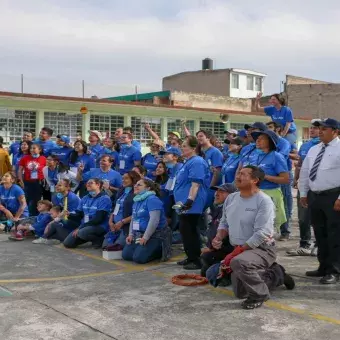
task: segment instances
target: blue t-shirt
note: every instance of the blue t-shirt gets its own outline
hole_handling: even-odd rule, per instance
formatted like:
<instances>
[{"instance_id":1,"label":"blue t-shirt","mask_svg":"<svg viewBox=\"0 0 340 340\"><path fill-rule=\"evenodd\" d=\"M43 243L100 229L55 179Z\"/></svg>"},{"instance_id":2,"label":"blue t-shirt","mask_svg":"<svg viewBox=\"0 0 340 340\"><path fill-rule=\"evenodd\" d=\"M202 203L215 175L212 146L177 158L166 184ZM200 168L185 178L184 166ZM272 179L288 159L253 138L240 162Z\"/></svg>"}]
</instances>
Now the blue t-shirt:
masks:
<instances>
[{"instance_id":1,"label":"blue t-shirt","mask_svg":"<svg viewBox=\"0 0 340 340\"><path fill-rule=\"evenodd\" d=\"M185 162L182 168L178 172L176 178L176 183L174 189L174 197L176 202L180 202L184 203L187 201L192 182L196 182L200 184L200 186L195 200L191 209L190 209L185 213L197 214L201 214L205 207L211 178L209 168L207 162L202 158L198 156L193 156Z\"/></svg>"},{"instance_id":2,"label":"blue t-shirt","mask_svg":"<svg viewBox=\"0 0 340 340\"><path fill-rule=\"evenodd\" d=\"M92 168L91 170L83 174L83 181L87 181L92 178L96 178L105 181L109 181L111 187L112 186L118 188L122 186L122 176L116 171L111 169L107 172L103 172L101 168Z\"/></svg>"},{"instance_id":3,"label":"blue t-shirt","mask_svg":"<svg viewBox=\"0 0 340 340\"><path fill-rule=\"evenodd\" d=\"M58 169L56 168L53 170L52 170L48 168L47 169L48 174L48 178L55 186L58 182Z\"/></svg>"},{"instance_id":4,"label":"blue t-shirt","mask_svg":"<svg viewBox=\"0 0 340 340\"><path fill-rule=\"evenodd\" d=\"M71 153L73 150L73 148L68 146L62 146L64 147L60 147L54 148L49 151L49 155L57 156L60 162L64 164L64 165L68 165L69 161L69 157Z\"/></svg>"},{"instance_id":5,"label":"blue t-shirt","mask_svg":"<svg viewBox=\"0 0 340 340\"><path fill-rule=\"evenodd\" d=\"M320 143L320 141L319 137L316 137L302 144L300 148L298 153L302 161L304 160L307 154L311 147L312 147Z\"/></svg>"},{"instance_id":6,"label":"blue t-shirt","mask_svg":"<svg viewBox=\"0 0 340 340\"><path fill-rule=\"evenodd\" d=\"M267 153L262 153L258 151L255 152L253 157L251 157L249 161L242 161L242 166L251 165L256 166L260 168L264 171L266 175L277 176L281 173L288 172L287 161L280 153L274 151ZM260 189L272 189L280 187L280 185L276 183L271 182L265 179L260 185Z\"/></svg>"},{"instance_id":7,"label":"blue t-shirt","mask_svg":"<svg viewBox=\"0 0 340 340\"><path fill-rule=\"evenodd\" d=\"M183 163L176 163L176 164L173 168L169 168L168 171L168 172L169 177L167 182L165 185L165 189L170 192L169 193L170 196L173 195L173 189L176 183L176 177L179 171L183 166Z\"/></svg>"},{"instance_id":8,"label":"blue t-shirt","mask_svg":"<svg viewBox=\"0 0 340 340\"><path fill-rule=\"evenodd\" d=\"M126 198L130 193L131 192L125 192L118 198L117 198L115 207L114 208L113 221L114 223L118 223L120 221L124 218L124 202ZM115 210L118 209L118 211ZM119 209L118 207L119 205Z\"/></svg>"},{"instance_id":9,"label":"blue t-shirt","mask_svg":"<svg viewBox=\"0 0 340 340\"><path fill-rule=\"evenodd\" d=\"M21 187L15 184L14 184L8 189L7 189L2 185L0 185L0 203L8 210L13 214L13 216L16 214L20 206L19 196L25 196L25 194ZM25 217L29 216L28 208L27 205L23 213L20 217Z\"/></svg>"},{"instance_id":10,"label":"blue t-shirt","mask_svg":"<svg viewBox=\"0 0 340 340\"><path fill-rule=\"evenodd\" d=\"M139 222L139 230L133 230L138 231L144 233L147 228L150 218L150 212L153 211L160 210L160 219L157 228L158 229L164 228L166 225L166 221L163 204L161 200L155 195L150 195L144 201L134 202L132 209L132 213L133 225L135 225L134 222Z\"/></svg>"},{"instance_id":11,"label":"blue t-shirt","mask_svg":"<svg viewBox=\"0 0 340 340\"><path fill-rule=\"evenodd\" d=\"M223 165L221 172L222 178L222 184L229 183L233 183L235 179L236 172L241 159L241 156L237 154L230 154L230 155L227 160Z\"/></svg>"},{"instance_id":12,"label":"blue t-shirt","mask_svg":"<svg viewBox=\"0 0 340 340\"><path fill-rule=\"evenodd\" d=\"M95 197L93 197L88 194L82 198L77 209L78 211L82 211L84 214L80 228L82 228L84 224L94 218L97 211L106 211L108 214L111 210L112 204L111 200L109 196L105 194L100 194ZM108 232L108 224L109 216L100 226Z\"/></svg>"},{"instance_id":13,"label":"blue t-shirt","mask_svg":"<svg viewBox=\"0 0 340 340\"><path fill-rule=\"evenodd\" d=\"M281 137L279 137L277 145L277 149L276 151L281 154L287 159L289 158L289 156L291 149L291 144L285 139Z\"/></svg>"},{"instance_id":14,"label":"blue t-shirt","mask_svg":"<svg viewBox=\"0 0 340 340\"><path fill-rule=\"evenodd\" d=\"M83 154L83 155L77 157L76 161L73 163L69 162L69 164L70 170L74 172L75 173L77 173L79 165L82 163L84 164L84 168L83 172L85 173L89 171L90 171L91 168L95 168L95 162L94 158L87 154Z\"/></svg>"},{"instance_id":15,"label":"blue t-shirt","mask_svg":"<svg viewBox=\"0 0 340 340\"><path fill-rule=\"evenodd\" d=\"M75 213L78 207L80 202L80 198L75 194L73 192L69 192L67 196L67 211L70 213ZM58 195L53 195L52 197L52 201L53 205L55 205L60 206L63 210L64 206L64 201L65 197L61 198L58 197Z\"/></svg>"},{"instance_id":16,"label":"blue t-shirt","mask_svg":"<svg viewBox=\"0 0 340 340\"><path fill-rule=\"evenodd\" d=\"M9 150L9 155L13 155L13 156L19 153L20 147L20 142L14 142L10 145Z\"/></svg>"},{"instance_id":17,"label":"blue t-shirt","mask_svg":"<svg viewBox=\"0 0 340 340\"><path fill-rule=\"evenodd\" d=\"M131 144L133 145L131 146L133 146L139 151L141 151L141 143L135 140L133 140Z\"/></svg>"},{"instance_id":18,"label":"blue t-shirt","mask_svg":"<svg viewBox=\"0 0 340 340\"><path fill-rule=\"evenodd\" d=\"M159 159L155 156L150 153L148 153L142 158L141 163L146 169L147 171L147 177L153 180L154 180L156 176L152 173L156 170Z\"/></svg>"},{"instance_id":19,"label":"blue t-shirt","mask_svg":"<svg viewBox=\"0 0 340 340\"><path fill-rule=\"evenodd\" d=\"M242 164L245 163L249 164L256 153L256 144L254 143L250 143L242 148L240 152L241 159L240 163L241 162Z\"/></svg>"},{"instance_id":20,"label":"blue t-shirt","mask_svg":"<svg viewBox=\"0 0 340 340\"><path fill-rule=\"evenodd\" d=\"M50 153L51 150L54 149L58 148L57 144L54 141L50 140L43 141L38 138L33 141L34 144L38 144L42 147L43 153L43 154L46 158Z\"/></svg>"},{"instance_id":21,"label":"blue t-shirt","mask_svg":"<svg viewBox=\"0 0 340 340\"><path fill-rule=\"evenodd\" d=\"M141 152L137 150L134 146L129 146L131 147L125 148L121 147L121 149L119 153L119 160L118 167L120 174L124 174L130 171L131 171L135 164L133 163L136 161L141 161L141 156L142 158Z\"/></svg>"},{"instance_id":22,"label":"blue t-shirt","mask_svg":"<svg viewBox=\"0 0 340 340\"><path fill-rule=\"evenodd\" d=\"M27 154L19 153L19 152L15 154L13 154L12 160L12 164L17 174L19 168L19 164L20 160Z\"/></svg>"},{"instance_id":23,"label":"blue t-shirt","mask_svg":"<svg viewBox=\"0 0 340 340\"><path fill-rule=\"evenodd\" d=\"M49 212L44 212L46 213L41 213L36 217L36 221L35 222L32 226L34 229L36 235L40 237L42 237L46 228L47 224L52 221L52 218Z\"/></svg>"},{"instance_id":24,"label":"blue t-shirt","mask_svg":"<svg viewBox=\"0 0 340 340\"><path fill-rule=\"evenodd\" d=\"M287 122L292 124L291 125L288 132L290 133L296 131L296 126L294 122L293 115L293 114L290 108L286 106L282 106L280 110L278 110L273 106L267 106L263 108L266 115L271 117L272 121L282 125L284 128Z\"/></svg>"},{"instance_id":25,"label":"blue t-shirt","mask_svg":"<svg viewBox=\"0 0 340 340\"><path fill-rule=\"evenodd\" d=\"M211 180L213 176L213 172L211 169L211 167L216 168L221 168L223 165L223 155L220 150L215 147L210 147L209 149L204 151L204 158L208 164L210 172L210 180ZM218 181L217 185L221 184Z\"/></svg>"}]
</instances>

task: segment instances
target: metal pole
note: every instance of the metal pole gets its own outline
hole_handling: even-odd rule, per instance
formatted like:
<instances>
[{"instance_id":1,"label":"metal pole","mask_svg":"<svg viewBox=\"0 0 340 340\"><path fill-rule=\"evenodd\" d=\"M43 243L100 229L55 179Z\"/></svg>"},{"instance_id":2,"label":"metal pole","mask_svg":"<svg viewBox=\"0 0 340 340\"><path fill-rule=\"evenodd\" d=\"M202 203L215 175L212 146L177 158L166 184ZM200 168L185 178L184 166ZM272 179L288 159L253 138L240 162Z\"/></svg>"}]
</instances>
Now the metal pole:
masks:
<instances>
[{"instance_id":1,"label":"metal pole","mask_svg":"<svg viewBox=\"0 0 340 340\"><path fill-rule=\"evenodd\" d=\"M23 95L24 91L24 81L23 74L21 74L21 92Z\"/></svg>"},{"instance_id":2,"label":"metal pole","mask_svg":"<svg viewBox=\"0 0 340 340\"><path fill-rule=\"evenodd\" d=\"M135 99L136 103L138 99L138 89L136 84L135 86Z\"/></svg>"},{"instance_id":3,"label":"metal pole","mask_svg":"<svg viewBox=\"0 0 340 340\"><path fill-rule=\"evenodd\" d=\"M85 83L83 79L82 82L82 97L85 98Z\"/></svg>"}]
</instances>

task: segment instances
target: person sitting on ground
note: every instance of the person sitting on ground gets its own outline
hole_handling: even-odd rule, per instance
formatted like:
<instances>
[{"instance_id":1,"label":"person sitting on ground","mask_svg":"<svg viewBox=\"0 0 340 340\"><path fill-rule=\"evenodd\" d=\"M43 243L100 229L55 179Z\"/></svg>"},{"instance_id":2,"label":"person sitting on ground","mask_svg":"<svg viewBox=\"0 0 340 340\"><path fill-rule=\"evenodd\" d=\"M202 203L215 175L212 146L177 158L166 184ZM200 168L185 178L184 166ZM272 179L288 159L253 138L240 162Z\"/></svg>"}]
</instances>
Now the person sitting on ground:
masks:
<instances>
[{"instance_id":1,"label":"person sitting on ground","mask_svg":"<svg viewBox=\"0 0 340 340\"><path fill-rule=\"evenodd\" d=\"M9 240L20 241L24 240L24 237L30 234L30 233L34 233L36 240L33 241L34 244L44 243L42 238L44 234L45 229L47 225L51 220L51 217L49 212L52 207L52 203L47 200L39 200L37 206L37 211L40 213L34 218L22 219L18 225L12 228L11 233Z\"/></svg>"},{"instance_id":2,"label":"person sitting on ground","mask_svg":"<svg viewBox=\"0 0 340 340\"><path fill-rule=\"evenodd\" d=\"M283 267L276 263L276 250L274 236L274 205L270 197L260 190L260 184L265 178L265 172L258 167L250 165L240 170L236 177L235 184L239 191L229 195L224 203L222 217L219 224L218 231L219 235L223 237L229 236L230 243L236 248L222 262L209 268L207 272L207 277L212 284L216 286L218 280L226 274L232 272L231 277L234 294L237 298L246 299L242 304L243 309L252 309L260 307L264 302L270 298L270 291L283 284L289 289L293 289L295 285L293 278L286 273Z\"/></svg>"},{"instance_id":3,"label":"person sitting on ground","mask_svg":"<svg viewBox=\"0 0 340 340\"><path fill-rule=\"evenodd\" d=\"M135 197L132 212L132 219L130 223L129 234L126 240L126 244L123 250L122 256L124 260L143 264L159 258L165 260L170 257L171 243L171 233L167 225L162 201L159 198L160 194L158 186L152 180L140 179L134 187Z\"/></svg>"},{"instance_id":4,"label":"person sitting on ground","mask_svg":"<svg viewBox=\"0 0 340 340\"><path fill-rule=\"evenodd\" d=\"M75 248L80 245L88 242L92 242L92 245L96 248L101 248L104 238L104 236L108 230L109 213L112 205L110 197L103 191L103 182L97 178L91 178L86 184L88 194L82 198L75 214L67 217L78 223L79 227L69 234L64 241L64 246L67 248Z\"/></svg>"},{"instance_id":5,"label":"person sitting on ground","mask_svg":"<svg viewBox=\"0 0 340 340\"><path fill-rule=\"evenodd\" d=\"M133 187L141 178L137 172L131 171L123 175L123 187L118 191L116 199L113 205L114 209L112 214L110 215L109 224L110 231L105 237L102 247L104 249L109 249L113 246L118 245L121 247L125 247L126 239L129 233L129 227L131 222L134 193Z\"/></svg>"},{"instance_id":6,"label":"person sitting on ground","mask_svg":"<svg viewBox=\"0 0 340 340\"><path fill-rule=\"evenodd\" d=\"M214 264L218 263L224 259L226 255L232 252L234 248L230 244L228 235L225 238L223 234L221 237L220 233L217 233L217 229L223 212L223 204L228 196L232 193L236 192L236 188L232 183L227 183L220 186L214 187L211 189L215 190L215 197L213 206L210 210L208 221L207 236L208 240L206 245L207 247L202 250L201 260L202 264L201 272L201 276L206 277L206 271Z\"/></svg>"}]
</instances>

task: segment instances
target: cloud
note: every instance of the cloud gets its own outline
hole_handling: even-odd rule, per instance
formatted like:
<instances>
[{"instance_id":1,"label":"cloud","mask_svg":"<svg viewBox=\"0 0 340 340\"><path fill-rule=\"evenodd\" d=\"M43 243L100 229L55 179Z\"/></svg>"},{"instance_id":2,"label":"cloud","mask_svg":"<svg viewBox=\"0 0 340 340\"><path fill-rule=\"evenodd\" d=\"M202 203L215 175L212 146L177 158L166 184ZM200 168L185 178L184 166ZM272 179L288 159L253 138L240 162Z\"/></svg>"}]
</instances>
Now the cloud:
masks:
<instances>
[{"instance_id":1,"label":"cloud","mask_svg":"<svg viewBox=\"0 0 340 340\"><path fill-rule=\"evenodd\" d=\"M332 0L321 2L310 0L307 7L304 1L287 0L283 3L277 0L259 4L249 0L188 0L184 1L146 0L141 1L133 0L123 2L114 0L30 0L2 0L0 15L0 44L2 48L0 63L5 66L0 72L18 76L22 72L32 83L30 91L61 93L50 80L41 89L38 81L33 86L33 78L57 79L64 84L78 83L84 79L95 88L99 82L97 95L120 94L138 84L146 91L160 89L162 77L173 73L201 68L201 58L212 57L217 68L233 67L254 69L268 74L265 85L268 92L279 91L279 81L284 79L286 73L290 73L333 81L340 80L340 72L336 68L340 51L340 41L334 37L340 28L338 21L340 5ZM72 91L72 86L64 86L60 91ZM105 88L105 84L114 84Z\"/></svg>"}]
</instances>

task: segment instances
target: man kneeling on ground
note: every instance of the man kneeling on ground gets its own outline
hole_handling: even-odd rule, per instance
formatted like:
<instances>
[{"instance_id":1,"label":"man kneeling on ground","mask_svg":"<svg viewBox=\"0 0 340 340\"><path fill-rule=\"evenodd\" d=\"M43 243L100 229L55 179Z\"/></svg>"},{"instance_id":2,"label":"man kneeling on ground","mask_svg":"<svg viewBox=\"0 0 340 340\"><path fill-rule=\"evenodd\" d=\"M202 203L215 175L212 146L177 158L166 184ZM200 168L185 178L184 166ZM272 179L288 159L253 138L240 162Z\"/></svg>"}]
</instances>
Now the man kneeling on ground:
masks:
<instances>
[{"instance_id":1,"label":"man kneeling on ground","mask_svg":"<svg viewBox=\"0 0 340 340\"><path fill-rule=\"evenodd\" d=\"M207 278L215 284L218 279L231 272L232 285L236 297L246 299L242 304L243 309L252 309L260 307L263 303L270 298L270 291L283 284L289 289L293 289L295 285L293 278L285 273L284 268L275 262L276 258L276 251L274 237L274 206L270 197L258 189L260 183L264 180L265 174L260 168L253 166L246 166L238 172L235 183L239 191L228 196L223 207L223 214L218 229L219 234L229 235L230 243L235 247L233 252L227 256L222 262L209 268L207 272Z\"/></svg>"}]
</instances>

